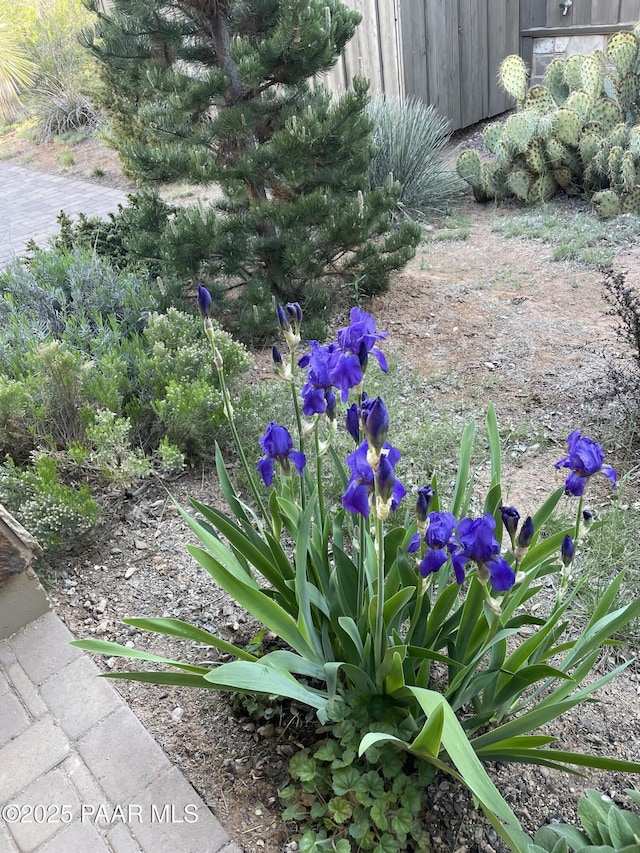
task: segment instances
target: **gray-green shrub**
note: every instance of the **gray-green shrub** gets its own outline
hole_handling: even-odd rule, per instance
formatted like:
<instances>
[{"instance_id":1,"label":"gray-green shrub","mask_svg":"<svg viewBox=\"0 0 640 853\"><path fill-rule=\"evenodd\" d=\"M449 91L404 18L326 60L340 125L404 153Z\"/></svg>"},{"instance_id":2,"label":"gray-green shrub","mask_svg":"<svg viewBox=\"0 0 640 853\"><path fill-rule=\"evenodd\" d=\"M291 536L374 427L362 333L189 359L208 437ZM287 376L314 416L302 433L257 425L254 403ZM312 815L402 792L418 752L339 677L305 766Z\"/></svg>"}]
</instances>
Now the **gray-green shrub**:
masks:
<instances>
[{"instance_id":1,"label":"gray-green shrub","mask_svg":"<svg viewBox=\"0 0 640 853\"><path fill-rule=\"evenodd\" d=\"M423 219L437 212L445 211L450 200L461 194L465 186L448 163L446 150L450 139L449 121L437 113L433 106L427 106L414 100L402 104L397 101L380 97L372 99L368 107L368 113L374 124L372 139L375 150L370 166L368 175L370 190L382 187L392 174L392 180L399 182L402 188L395 210L397 215L417 219Z\"/></svg>"}]
</instances>

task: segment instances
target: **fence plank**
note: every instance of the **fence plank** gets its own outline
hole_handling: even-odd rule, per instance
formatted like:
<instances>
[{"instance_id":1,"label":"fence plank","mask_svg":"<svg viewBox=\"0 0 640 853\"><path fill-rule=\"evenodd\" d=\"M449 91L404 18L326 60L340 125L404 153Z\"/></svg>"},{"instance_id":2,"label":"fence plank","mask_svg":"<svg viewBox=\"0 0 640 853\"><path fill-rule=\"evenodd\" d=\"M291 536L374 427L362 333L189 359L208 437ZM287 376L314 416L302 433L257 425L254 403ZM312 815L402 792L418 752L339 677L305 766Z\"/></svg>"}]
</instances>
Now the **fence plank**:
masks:
<instances>
[{"instance_id":1,"label":"fence plank","mask_svg":"<svg viewBox=\"0 0 640 853\"><path fill-rule=\"evenodd\" d=\"M401 100L403 95L403 81L400 58L401 54L400 31L397 0L376 0L376 9L378 24L382 86L382 91L385 96Z\"/></svg>"},{"instance_id":2,"label":"fence plank","mask_svg":"<svg viewBox=\"0 0 640 853\"><path fill-rule=\"evenodd\" d=\"M519 34L520 30L519 13L519 6L517 0L488 0L487 7L488 26L487 34L489 73L495 75L500 64L506 56L519 52ZM489 115L492 116L509 109L513 106L513 101L507 93L502 90L497 83L489 86Z\"/></svg>"},{"instance_id":3,"label":"fence plank","mask_svg":"<svg viewBox=\"0 0 640 853\"><path fill-rule=\"evenodd\" d=\"M521 0L520 5L520 29L522 30L534 27L546 26L546 0Z\"/></svg>"},{"instance_id":4,"label":"fence plank","mask_svg":"<svg viewBox=\"0 0 640 853\"><path fill-rule=\"evenodd\" d=\"M456 127L462 127L459 56L457 49L452 49L458 44L458 0L440 0L440 3L426 3L426 40L427 84L426 101L431 104Z\"/></svg>"},{"instance_id":5,"label":"fence plank","mask_svg":"<svg viewBox=\"0 0 640 853\"><path fill-rule=\"evenodd\" d=\"M405 90L407 97L419 99L427 101L428 88L427 77L426 8L424 0L402 0L401 9L401 30L403 47L402 54L403 71L405 82Z\"/></svg>"},{"instance_id":6,"label":"fence plank","mask_svg":"<svg viewBox=\"0 0 640 853\"><path fill-rule=\"evenodd\" d=\"M382 79L379 55L379 36L375 4L375 0L349 0L349 5L361 12L363 18L356 31L344 54L346 74L349 82L356 76L364 76L370 78L370 92L377 93L382 91Z\"/></svg>"},{"instance_id":7,"label":"fence plank","mask_svg":"<svg viewBox=\"0 0 640 853\"><path fill-rule=\"evenodd\" d=\"M620 0L619 22L636 22L640 20L640 0Z\"/></svg>"},{"instance_id":8,"label":"fence plank","mask_svg":"<svg viewBox=\"0 0 640 853\"><path fill-rule=\"evenodd\" d=\"M495 69L490 69L487 52L487 0L459 0L459 41L461 108L461 126L467 126L486 118L488 114L489 87L494 84Z\"/></svg>"},{"instance_id":9,"label":"fence plank","mask_svg":"<svg viewBox=\"0 0 640 853\"><path fill-rule=\"evenodd\" d=\"M611 0L592 0L591 5L591 15L588 23L593 24L612 24L618 22L618 4L612 3Z\"/></svg>"}]
</instances>

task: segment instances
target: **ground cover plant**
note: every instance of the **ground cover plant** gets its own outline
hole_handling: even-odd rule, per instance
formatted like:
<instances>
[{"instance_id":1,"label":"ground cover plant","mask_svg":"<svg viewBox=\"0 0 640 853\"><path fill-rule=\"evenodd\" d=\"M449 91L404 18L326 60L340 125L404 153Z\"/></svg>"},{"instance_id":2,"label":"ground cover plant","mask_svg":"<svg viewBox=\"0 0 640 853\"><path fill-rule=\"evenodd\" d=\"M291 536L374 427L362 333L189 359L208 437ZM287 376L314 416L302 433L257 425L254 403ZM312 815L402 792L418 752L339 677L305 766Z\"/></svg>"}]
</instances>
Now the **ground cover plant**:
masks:
<instances>
[{"instance_id":1,"label":"ground cover plant","mask_svg":"<svg viewBox=\"0 0 640 853\"><path fill-rule=\"evenodd\" d=\"M588 679L604 644L640 612L640 600L613 607L624 573L612 578L585 624L576 628L567 614L581 584L570 573L585 530L584 495L595 475L604 475L615 489L617 473L605 463L601 446L575 429L567 438L567 455L555 464L568 472L565 484L550 495L538 510L522 521L515 507L503 505L500 444L494 410L486 415L492 474L483 500L475 497L470 462L475 427L466 428L459 452L457 476L451 495L439 487L437 475L419 489L414 512L393 516L407 492L396 475L401 453L386 440L393 426L384 402L363 392L366 374L374 360L386 369L381 343L387 337L361 308L352 310L350 325L339 332L337 344L315 344L299 359L301 312L298 304L289 304L277 312L289 353L272 352L279 374L291 386L296 442L286 427L272 420L263 434L257 472L269 492L265 495L239 443L238 452L252 499L252 507L235 491L219 450L216 454L217 473L231 512L194 502L204 521L182 514L201 544L188 550L224 589L283 642L273 650L259 655L178 619L125 619L130 627L193 640L236 659L216 666L188 663L97 639L75 643L88 650L168 665L174 671L113 673L113 677L163 684L276 694L314 708L322 722L333 724L335 738L293 760L292 775L302 786L285 793L294 800L290 814L311 824L301 841L301 849L396 849L420 842L419 791L439 769L468 786L499 834L513 851L529 849L516 817L483 768L481 761L528 762L563 769L574 765L640 772L639 763L549 747L556 738L534 731L586 701L627 666L625 662L593 680ZM231 400L224 383L224 362L210 318L211 296L200 287L199 303L220 381L229 427L237 440ZM575 498L575 520L570 528L543 537L544 526L565 493ZM352 392L356 398L346 411L346 429L356 449L347 455L345 468L333 440L337 432L337 408ZM335 462L344 484L340 508L326 504L324 486L325 457ZM555 599L537 614L532 604L550 576L557 580ZM300 400L295 380L298 366L306 371ZM415 777L401 755L406 751L417 764ZM518 631L527 625L535 630L523 639Z\"/></svg>"}]
</instances>

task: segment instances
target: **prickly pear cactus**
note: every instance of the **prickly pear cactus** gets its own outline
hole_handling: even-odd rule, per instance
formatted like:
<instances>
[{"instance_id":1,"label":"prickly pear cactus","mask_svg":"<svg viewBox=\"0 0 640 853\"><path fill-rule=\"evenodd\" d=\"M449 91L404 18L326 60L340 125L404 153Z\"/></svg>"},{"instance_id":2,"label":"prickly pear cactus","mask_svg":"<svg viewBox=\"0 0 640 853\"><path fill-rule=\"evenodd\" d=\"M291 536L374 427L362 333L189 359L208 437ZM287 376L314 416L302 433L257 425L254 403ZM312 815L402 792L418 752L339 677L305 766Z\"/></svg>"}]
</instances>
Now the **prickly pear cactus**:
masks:
<instances>
[{"instance_id":1,"label":"prickly pear cactus","mask_svg":"<svg viewBox=\"0 0 640 853\"><path fill-rule=\"evenodd\" d=\"M562 105L568 97L570 92L569 87L565 81L564 75L565 61L559 58L555 58L548 66L545 73L545 86L558 106Z\"/></svg>"},{"instance_id":2,"label":"prickly pear cactus","mask_svg":"<svg viewBox=\"0 0 640 853\"><path fill-rule=\"evenodd\" d=\"M527 69L519 56L508 56L499 68L501 86L516 100L516 110L504 123L496 122L484 128L483 141L492 158L486 159L471 151L462 152L457 163L458 174L472 187L475 198L480 201L514 196L529 205L549 200L560 188L568 195L582 195L591 200L598 215L607 218L626 212L640 212L640 22L632 32L619 32L610 39L605 55L601 51L553 60L547 68L543 84L527 88Z\"/></svg>"},{"instance_id":3,"label":"prickly pear cactus","mask_svg":"<svg viewBox=\"0 0 640 853\"><path fill-rule=\"evenodd\" d=\"M518 102L523 101L526 94L528 74L526 66L521 57L514 55L506 57L501 64L499 71L499 79L501 84L507 93L513 97Z\"/></svg>"},{"instance_id":4,"label":"prickly pear cactus","mask_svg":"<svg viewBox=\"0 0 640 853\"><path fill-rule=\"evenodd\" d=\"M607 58L614 66L619 75L623 77L630 73L634 66L638 52L638 42L635 36L631 33L616 33L610 40L607 46Z\"/></svg>"}]
</instances>

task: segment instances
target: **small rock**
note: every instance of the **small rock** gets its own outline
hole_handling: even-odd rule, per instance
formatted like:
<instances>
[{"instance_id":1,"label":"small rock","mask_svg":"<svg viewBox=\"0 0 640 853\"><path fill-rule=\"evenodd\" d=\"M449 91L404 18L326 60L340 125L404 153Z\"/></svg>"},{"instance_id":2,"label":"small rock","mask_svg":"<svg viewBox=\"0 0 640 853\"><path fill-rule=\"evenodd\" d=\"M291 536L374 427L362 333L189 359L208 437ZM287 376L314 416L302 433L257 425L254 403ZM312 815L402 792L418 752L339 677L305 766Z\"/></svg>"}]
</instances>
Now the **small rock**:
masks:
<instances>
[{"instance_id":1,"label":"small rock","mask_svg":"<svg viewBox=\"0 0 640 853\"><path fill-rule=\"evenodd\" d=\"M173 722L177 723L181 722L184 714L184 710L180 707L176 707L171 714L171 718Z\"/></svg>"},{"instance_id":2,"label":"small rock","mask_svg":"<svg viewBox=\"0 0 640 853\"><path fill-rule=\"evenodd\" d=\"M265 738L270 738L274 737L275 731L275 727L271 722L262 726L258 727L256 731L260 735Z\"/></svg>"},{"instance_id":3,"label":"small rock","mask_svg":"<svg viewBox=\"0 0 640 853\"><path fill-rule=\"evenodd\" d=\"M146 550L148 547L147 543L143 540L139 539L135 539L134 541L134 545L137 550Z\"/></svg>"},{"instance_id":4,"label":"small rock","mask_svg":"<svg viewBox=\"0 0 640 853\"><path fill-rule=\"evenodd\" d=\"M137 571L137 567L135 566L130 566L125 572L124 576L125 580L127 580L131 578L133 574Z\"/></svg>"},{"instance_id":5,"label":"small rock","mask_svg":"<svg viewBox=\"0 0 640 853\"><path fill-rule=\"evenodd\" d=\"M116 658L115 657L111 657L106 660L106 665L109 669L113 669L113 666L114 668L116 662Z\"/></svg>"},{"instance_id":6,"label":"small rock","mask_svg":"<svg viewBox=\"0 0 640 853\"><path fill-rule=\"evenodd\" d=\"M103 598L99 602L95 607L95 611L100 614L104 613L106 609L107 605L107 600Z\"/></svg>"}]
</instances>

